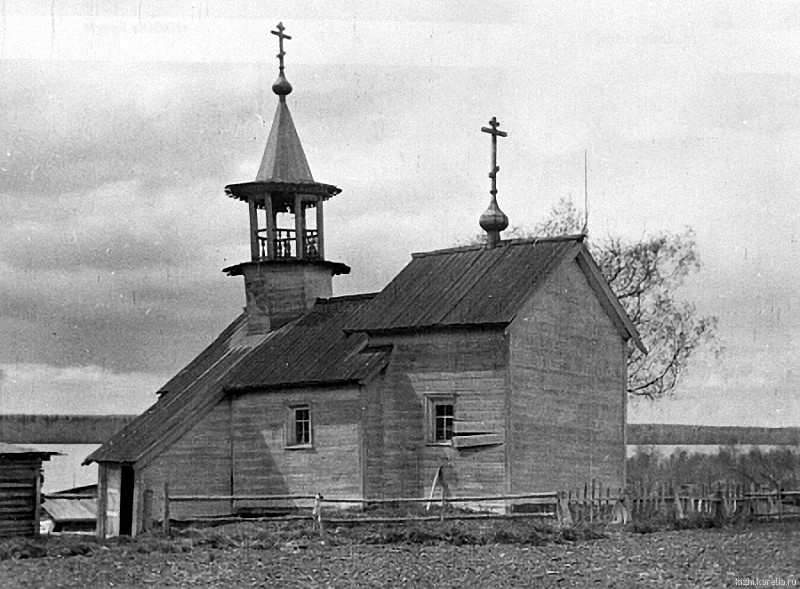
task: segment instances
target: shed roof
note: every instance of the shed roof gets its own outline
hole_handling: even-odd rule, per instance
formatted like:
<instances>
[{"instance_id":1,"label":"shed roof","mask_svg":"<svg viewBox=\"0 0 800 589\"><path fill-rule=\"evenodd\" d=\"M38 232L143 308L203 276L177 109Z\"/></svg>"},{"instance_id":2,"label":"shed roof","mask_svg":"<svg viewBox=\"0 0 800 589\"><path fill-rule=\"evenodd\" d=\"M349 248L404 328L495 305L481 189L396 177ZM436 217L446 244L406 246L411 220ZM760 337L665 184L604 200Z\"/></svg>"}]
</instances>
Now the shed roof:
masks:
<instances>
[{"instance_id":1,"label":"shed roof","mask_svg":"<svg viewBox=\"0 0 800 589\"><path fill-rule=\"evenodd\" d=\"M9 455L35 455L39 456L44 460L49 460L50 457L54 455L61 455L61 453L54 451L42 451L27 447L19 446L4 442L0 442L0 456Z\"/></svg>"},{"instance_id":2,"label":"shed roof","mask_svg":"<svg viewBox=\"0 0 800 589\"><path fill-rule=\"evenodd\" d=\"M112 437L101 447L86 458L85 462L117 462L132 463L151 458L195 424L230 390L242 392L249 390L357 382L366 379L385 362L387 351L365 348L368 338L363 334L346 335L341 328L374 296L373 294L320 300L301 317L268 334L257 336L247 335L246 317L242 315L229 326L214 343L163 387L164 394L152 407Z\"/></svg>"},{"instance_id":3,"label":"shed roof","mask_svg":"<svg viewBox=\"0 0 800 589\"><path fill-rule=\"evenodd\" d=\"M97 499L92 497L82 498L78 499L72 498L62 498L47 496L44 501L42 507L50 516L54 521L59 523L70 522L91 522L96 520L97 514Z\"/></svg>"},{"instance_id":4,"label":"shed roof","mask_svg":"<svg viewBox=\"0 0 800 589\"><path fill-rule=\"evenodd\" d=\"M249 355L237 368L236 374L229 383L228 389L238 390L337 384L363 381L386 361L386 350L367 348L368 338L364 333L344 334L343 326L358 315L365 308L375 295L368 294L320 300L288 330L276 337L267 340Z\"/></svg>"}]
</instances>

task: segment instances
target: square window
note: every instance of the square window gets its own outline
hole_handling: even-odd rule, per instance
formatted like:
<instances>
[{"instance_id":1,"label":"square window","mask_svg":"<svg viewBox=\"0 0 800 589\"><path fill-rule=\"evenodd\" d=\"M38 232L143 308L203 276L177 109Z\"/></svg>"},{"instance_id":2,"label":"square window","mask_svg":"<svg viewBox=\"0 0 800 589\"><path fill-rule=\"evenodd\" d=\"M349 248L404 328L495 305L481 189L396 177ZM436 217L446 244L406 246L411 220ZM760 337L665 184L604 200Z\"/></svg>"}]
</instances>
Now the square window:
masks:
<instances>
[{"instance_id":1,"label":"square window","mask_svg":"<svg viewBox=\"0 0 800 589\"><path fill-rule=\"evenodd\" d=\"M289 408L289 417L287 425L287 446L310 446L312 442L311 415L309 405L303 405L301 406L294 406Z\"/></svg>"},{"instance_id":2,"label":"square window","mask_svg":"<svg viewBox=\"0 0 800 589\"><path fill-rule=\"evenodd\" d=\"M427 406L426 410L428 417L428 427L427 438L429 443L438 444L450 444L453 437L454 430L455 408L455 399L451 396L446 397L429 397L427 401Z\"/></svg>"}]
</instances>

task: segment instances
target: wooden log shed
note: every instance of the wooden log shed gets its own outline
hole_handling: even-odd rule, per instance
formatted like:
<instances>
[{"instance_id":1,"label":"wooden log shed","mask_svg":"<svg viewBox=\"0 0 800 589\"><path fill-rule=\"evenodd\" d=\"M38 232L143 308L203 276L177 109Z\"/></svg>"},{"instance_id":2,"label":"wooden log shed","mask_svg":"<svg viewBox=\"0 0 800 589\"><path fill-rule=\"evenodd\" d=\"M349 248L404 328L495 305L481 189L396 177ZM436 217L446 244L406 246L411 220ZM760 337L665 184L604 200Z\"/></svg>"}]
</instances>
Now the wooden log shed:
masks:
<instances>
[{"instance_id":1,"label":"wooden log shed","mask_svg":"<svg viewBox=\"0 0 800 589\"><path fill-rule=\"evenodd\" d=\"M18 536L29 537L37 536L39 532L39 521L41 510L41 502L42 462L58 452L41 451L0 442L0 538L5 538Z\"/></svg>"}]
</instances>

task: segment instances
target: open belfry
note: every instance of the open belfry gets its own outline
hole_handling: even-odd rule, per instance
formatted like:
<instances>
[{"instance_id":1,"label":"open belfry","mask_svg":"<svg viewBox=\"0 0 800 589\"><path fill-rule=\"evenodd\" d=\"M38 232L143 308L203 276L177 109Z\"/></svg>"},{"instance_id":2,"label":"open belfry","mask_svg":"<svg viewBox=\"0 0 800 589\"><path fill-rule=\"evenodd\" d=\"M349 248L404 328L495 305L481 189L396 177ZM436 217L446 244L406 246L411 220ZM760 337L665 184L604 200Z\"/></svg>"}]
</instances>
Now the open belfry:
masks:
<instances>
[{"instance_id":1,"label":"open belfry","mask_svg":"<svg viewBox=\"0 0 800 589\"><path fill-rule=\"evenodd\" d=\"M247 300L248 327L251 333L267 332L280 326L311 307L318 298L332 297L331 279L333 275L350 273L350 268L344 264L325 261L323 203L341 191L335 186L314 181L286 101L293 88L284 75L284 40L292 38L285 34L283 25L279 24L276 31L272 31L279 39L279 76L271 88L279 99L268 140L255 181L226 186L226 194L248 203L249 212L251 261L224 269L231 275L244 275ZM283 225L279 225L280 218L287 218Z\"/></svg>"},{"instance_id":2,"label":"open belfry","mask_svg":"<svg viewBox=\"0 0 800 589\"><path fill-rule=\"evenodd\" d=\"M255 181L227 185L226 194L248 204L250 260L224 269L231 276L244 276L246 309L219 337L159 390L159 401L86 459L99 464L99 535L137 534L161 514L164 493L217 498L173 504L168 517L181 518L258 514L297 507L295 499L264 501L259 496L323 495L327 498L362 499L425 497L436 479L446 481L447 492L456 498L560 491L593 480L606 487L624 488L627 345L643 346L635 329L602 276L581 235L541 239L502 240L509 221L497 203L497 139L506 135L494 117L482 130L492 135L490 205L478 221L486 233L486 243L413 254L409 263L378 293L333 297L332 277L351 272L345 264L326 260L325 243L325 203L341 190L314 180L286 101L292 90L285 73L285 27L277 25L279 74L272 88L279 101ZM497 510L512 510L511 503L498 502ZM370 195L348 195L366 202Z\"/></svg>"}]
</instances>

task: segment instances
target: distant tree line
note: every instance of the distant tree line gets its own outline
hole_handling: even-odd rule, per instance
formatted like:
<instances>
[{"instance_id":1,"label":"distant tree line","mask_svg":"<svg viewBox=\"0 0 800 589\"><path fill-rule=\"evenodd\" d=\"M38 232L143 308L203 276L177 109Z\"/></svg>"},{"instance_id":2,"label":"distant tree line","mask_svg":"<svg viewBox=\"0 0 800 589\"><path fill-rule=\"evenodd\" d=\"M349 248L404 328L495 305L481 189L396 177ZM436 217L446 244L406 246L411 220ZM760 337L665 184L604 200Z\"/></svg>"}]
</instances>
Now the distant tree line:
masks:
<instances>
[{"instance_id":1,"label":"distant tree line","mask_svg":"<svg viewBox=\"0 0 800 589\"><path fill-rule=\"evenodd\" d=\"M654 489L662 485L714 485L721 483L744 485L747 490L753 485L757 488L764 486L772 489L779 487L785 490L800 490L800 455L793 448L774 448L767 450L754 447L746 451L734 446L720 447L716 454L691 453L684 449L678 449L668 456L663 456L649 447L640 448L627 461L627 482L629 487L638 489L641 484L646 489Z\"/></svg>"}]
</instances>

